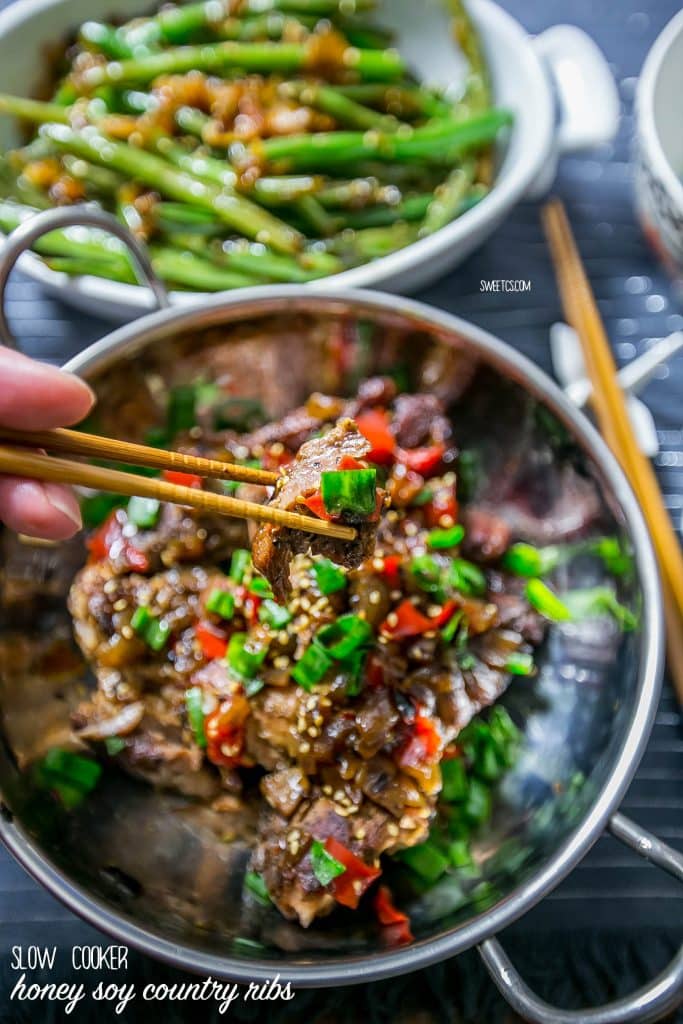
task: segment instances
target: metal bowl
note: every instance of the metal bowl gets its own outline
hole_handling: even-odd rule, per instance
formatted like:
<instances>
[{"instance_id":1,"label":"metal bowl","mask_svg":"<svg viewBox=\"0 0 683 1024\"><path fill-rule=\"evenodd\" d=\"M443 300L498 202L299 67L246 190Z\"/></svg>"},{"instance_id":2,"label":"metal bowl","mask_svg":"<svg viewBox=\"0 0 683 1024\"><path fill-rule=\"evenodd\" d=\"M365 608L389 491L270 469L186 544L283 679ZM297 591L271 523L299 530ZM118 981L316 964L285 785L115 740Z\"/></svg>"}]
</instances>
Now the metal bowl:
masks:
<instances>
[{"instance_id":1,"label":"metal bowl","mask_svg":"<svg viewBox=\"0 0 683 1024\"><path fill-rule=\"evenodd\" d=\"M628 845L683 880L683 858L616 812L646 745L658 699L662 661L662 624L657 568L641 511L620 469L596 431L542 371L503 342L466 322L413 301L377 293L329 289L315 294L296 286L243 290L237 297L217 297L195 310L163 309L112 333L70 361L66 368L85 377L106 400L106 383L113 373L127 375L133 388L147 360L162 365L174 337L209 345L202 331L247 320L265 320L274 315L352 316L406 331L406 345L417 330L475 356L480 366L470 404L483 408L488 430L478 424L482 459L516 447L521 459L528 458L528 423L544 437L549 431L595 484L600 495L602 527L623 537L633 551L634 572L619 596L640 615L637 631L623 635L608 627L556 626L539 654L539 676L511 687L504 700L525 735L521 760L501 788L494 816L478 850L495 891L488 906L428 895L413 911L417 941L405 948L382 950L362 921L340 927L324 922L307 931L278 919L265 927L278 949L237 952L231 939L251 926L238 918L240 879L231 885L231 854L224 851L212 897L222 916L220 923L194 920L188 911L195 894L201 829L183 803L121 778L111 778L81 814L50 823L37 815L12 753L12 727L32 680L31 672L0 664L2 723L0 836L26 869L77 914L118 939L181 968L241 981L280 976L296 985L321 986L365 982L422 967L476 945L499 988L528 1021L624 1022L654 1020L675 1006L683 988L683 952L651 985L627 999L596 1011L560 1012L537 1000L519 977L494 936L546 895L567 875L606 828ZM5 631L14 630L18 650L37 651L46 633L70 632L65 597L79 547L32 548L19 554L13 538L0 534L0 589ZM38 606L21 607L21 587L10 586L18 567L20 577L45 580L45 592ZM573 568L571 586L600 584L599 569ZM144 894L145 879L175 894L165 904ZM27 238L26 228L0 273L0 302L11 264ZM19 596L17 607L8 602L9 589Z\"/></svg>"}]
</instances>

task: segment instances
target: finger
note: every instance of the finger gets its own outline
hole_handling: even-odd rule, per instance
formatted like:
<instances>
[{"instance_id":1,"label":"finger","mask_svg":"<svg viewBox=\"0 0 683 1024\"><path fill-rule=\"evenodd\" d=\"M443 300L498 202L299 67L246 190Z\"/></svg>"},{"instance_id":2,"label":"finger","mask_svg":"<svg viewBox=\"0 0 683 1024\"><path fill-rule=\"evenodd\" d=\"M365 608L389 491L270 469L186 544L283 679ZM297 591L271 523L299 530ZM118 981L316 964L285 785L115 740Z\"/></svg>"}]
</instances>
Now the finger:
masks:
<instances>
[{"instance_id":1,"label":"finger","mask_svg":"<svg viewBox=\"0 0 683 1024\"><path fill-rule=\"evenodd\" d=\"M66 539L74 535L81 527L81 518L79 504L73 492L67 487L54 483L27 480L10 476L0 476L0 520L13 530L30 536L54 540Z\"/></svg>"},{"instance_id":2,"label":"finger","mask_svg":"<svg viewBox=\"0 0 683 1024\"><path fill-rule=\"evenodd\" d=\"M79 422L90 410L96 399L86 383L76 376L62 371L55 367L35 361L0 345L0 424L16 428L37 430L69 425Z\"/></svg>"}]
</instances>

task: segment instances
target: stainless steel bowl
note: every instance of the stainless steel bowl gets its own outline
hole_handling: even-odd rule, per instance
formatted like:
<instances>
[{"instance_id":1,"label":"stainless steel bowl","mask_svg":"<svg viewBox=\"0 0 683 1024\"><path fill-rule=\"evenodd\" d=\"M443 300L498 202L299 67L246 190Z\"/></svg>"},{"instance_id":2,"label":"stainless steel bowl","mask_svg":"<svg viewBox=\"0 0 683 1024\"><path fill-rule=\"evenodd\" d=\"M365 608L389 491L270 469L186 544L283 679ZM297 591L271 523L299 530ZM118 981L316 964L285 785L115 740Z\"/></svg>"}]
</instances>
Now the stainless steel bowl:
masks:
<instances>
[{"instance_id":1,"label":"stainless steel bowl","mask_svg":"<svg viewBox=\"0 0 683 1024\"><path fill-rule=\"evenodd\" d=\"M506 698L525 734L524 748L485 841L490 851L498 855L497 898L486 910L470 905L419 909L415 942L407 947L382 951L361 927L354 935L327 927L309 932L282 923L279 951L236 954L229 942L230 908L234 903L228 886L224 892L227 931L222 934L197 928L170 912L154 913L141 897L111 886L112 843L105 819L112 815L117 831L158 872L175 872L169 883L182 888L182 844L169 851L145 827L146 816L162 798L150 791L129 793L121 782L95 802L77 837L63 827L53 834L31 815L24 782L10 753L6 727L18 681L0 664L4 748L0 755L0 785L3 803L0 836L25 868L71 909L102 930L151 955L189 970L242 981L264 979L277 974L296 985L323 986L364 982L417 969L476 945L497 986L525 1019L552 1024L572 1021L601 1024L656 1020L677 1005L683 991L683 950L660 976L633 996L597 1010L560 1011L538 1000L514 970L495 935L541 899L571 871L605 829L654 863L683 880L683 857L623 817L617 809L646 746L658 699L662 664L662 622L657 568L641 511L619 467L592 425L538 368L505 343L464 321L410 300L377 293L329 289L316 293L295 286L243 290L235 297L220 296L193 310L164 308L108 335L66 365L99 389L113 371L135 373L150 354L162 354L173 337L248 320L301 313L333 317L351 315L410 332L421 331L475 355L486 374L486 386L529 409L547 431L559 431L599 490L605 527L625 537L634 552L634 574L622 597L639 610L640 628L628 635L553 628L541 655L541 671L535 680L511 687ZM14 624L23 642L47 629L66 628L65 590L69 580L66 556L52 553L50 593L38 613L18 617ZM84 214L52 211L24 226L9 244L0 272L0 306L12 264L37 233ZM522 840L528 855L515 866L505 853L510 839ZM501 445L514 444L521 436L514 417ZM7 536L0 552L0 581L8 558ZM579 569L573 585L598 582ZM569 784L579 771L585 781L573 791ZM564 797L552 783L559 780L570 795ZM6 321L1 319L0 332L10 342ZM31 569L40 573L40 548Z\"/></svg>"}]
</instances>

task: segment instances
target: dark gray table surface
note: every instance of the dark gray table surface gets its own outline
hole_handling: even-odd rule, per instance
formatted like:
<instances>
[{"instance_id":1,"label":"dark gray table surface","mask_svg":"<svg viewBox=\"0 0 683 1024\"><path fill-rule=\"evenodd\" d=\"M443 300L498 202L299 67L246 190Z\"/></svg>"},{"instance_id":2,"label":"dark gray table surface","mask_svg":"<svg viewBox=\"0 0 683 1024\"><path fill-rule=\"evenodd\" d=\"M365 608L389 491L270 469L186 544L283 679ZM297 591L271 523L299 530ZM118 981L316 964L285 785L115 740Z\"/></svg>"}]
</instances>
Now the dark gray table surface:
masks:
<instances>
[{"instance_id":1,"label":"dark gray table surface","mask_svg":"<svg viewBox=\"0 0 683 1024\"><path fill-rule=\"evenodd\" d=\"M683 303L646 246L633 218L630 149L636 79L649 45L680 5L674 0L500 0L533 33L559 22L575 23L591 34L607 54L621 94L622 114L617 141L591 153L563 159L555 190L565 200L619 362L624 364L653 340L683 326ZM547 996L571 1002L584 987L611 994L628 975L637 983L644 981L649 970L661 968L681 937L683 889L667 876L646 865L605 837L565 882L509 932L508 941ZM548 327L561 316L547 251L540 230L537 204L518 206L497 235L455 272L420 294L419 298L471 320L505 339L549 371ZM667 682L647 752L624 803L623 811L676 847L683 845L683 731L680 710ZM98 940L98 933L83 924L29 878L4 850L0 850L0 955L13 944L39 942L65 946ZM105 333L110 325L76 313L44 295L34 283L17 273L9 286L11 320L25 352L57 362ZM643 396L655 415L661 445L656 465L665 500L679 532L683 511L683 356L678 356L648 387ZM399 1019L399 1011L387 1017L376 1008L387 1000L387 987L369 986L357 999L350 1019L370 1019L370 1007L378 1019ZM448 999L434 999L443 975L437 970L420 975L415 992L426 987L425 1006L436 1006L437 1019L453 1019ZM530 278L532 291L515 295L480 293L480 280L491 278ZM459 1008L463 1020L494 1020L482 1010L490 991L480 987L478 995L461 998ZM0 983L0 1020L24 1019L3 1006ZM329 1011L307 1000L307 1016ZM153 977L157 968L148 961L137 968ZM447 990L463 966L449 967ZM620 936L630 940L620 949Z\"/></svg>"}]
</instances>

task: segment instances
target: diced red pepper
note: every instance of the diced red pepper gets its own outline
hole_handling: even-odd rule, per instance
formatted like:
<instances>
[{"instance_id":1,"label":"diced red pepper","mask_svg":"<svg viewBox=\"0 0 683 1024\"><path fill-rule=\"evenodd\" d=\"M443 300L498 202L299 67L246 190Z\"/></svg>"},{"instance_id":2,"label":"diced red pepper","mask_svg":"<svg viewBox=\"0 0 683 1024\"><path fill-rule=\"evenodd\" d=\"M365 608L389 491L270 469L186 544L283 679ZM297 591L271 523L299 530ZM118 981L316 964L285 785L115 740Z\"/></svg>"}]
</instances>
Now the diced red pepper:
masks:
<instances>
[{"instance_id":1,"label":"diced red pepper","mask_svg":"<svg viewBox=\"0 0 683 1024\"><path fill-rule=\"evenodd\" d=\"M392 589L400 586L400 567L403 561L402 555L385 555L383 558L383 567L380 573Z\"/></svg>"},{"instance_id":2,"label":"diced red pepper","mask_svg":"<svg viewBox=\"0 0 683 1024\"><path fill-rule=\"evenodd\" d=\"M426 716L419 714L415 717L412 733L398 753L398 761L403 767L423 768L426 763L433 760L440 753L441 743L441 736L434 721Z\"/></svg>"},{"instance_id":3,"label":"diced red pepper","mask_svg":"<svg viewBox=\"0 0 683 1024\"><path fill-rule=\"evenodd\" d=\"M195 630L195 634L204 655L207 660L213 660L223 658L227 652L228 640L225 632L217 626L210 622L205 620L200 620L197 624Z\"/></svg>"},{"instance_id":4,"label":"diced red pepper","mask_svg":"<svg viewBox=\"0 0 683 1024\"><path fill-rule=\"evenodd\" d=\"M332 891L335 899L341 904L352 909L356 909L363 894L381 873L381 869L369 866L361 859L334 837L328 837L324 844L327 852L346 867L344 873L336 877L332 884Z\"/></svg>"},{"instance_id":5,"label":"diced red pepper","mask_svg":"<svg viewBox=\"0 0 683 1024\"><path fill-rule=\"evenodd\" d=\"M414 472L424 477L428 477L440 468L446 449L444 443L438 443L431 446L411 449L397 449L397 460Z\"/></svg>"},{"instance_id":6,"label":"diced red pepper","mask_svg":"<svg viewBox=\"0 0 683 1024\"><path fill-rule=\"evenodd\" d=\"M120 518L117 510L114 510L94 533L87 540L86 545L94 561L101 561L108 557L123 558L130 569L134 571L144 573L148 571L150 566L148 556L135 546L130 539L125 537L123 531L123 523Z\"/></svg>"},{"instance_id":7,"label":"diced red pepper","mask_svg":"<svg viewBox=\"0 0 683 1024\"><path fill-rule=\"evenodd\" d=\"M248 699L238 691L222 701L218 708L205 718L205 733L207 741L207 757L213 763L220 766L233 767L241 763L244 746L244 723L250 712Z\"/></svg>"},{"instance_id":8,"label":"diced red pepper","mask_svg":"<svg viewBox=\"0 0 683 1024\"><path fill-rule=\"evenodd\" d=\"M356 423L359 431L371 445L371 449L365 458L374 463L384 465L393 461L397 446L395 438L389 427L389 417L387 411L380 409L371 409L360 413L356 418Z\"/></svg>"},{"instance_id":9,"label":"diced red pepper","mask_svg":"<svg viewBox=\"0 0 683 1024\"><path fill-rule=\"evenodd\" d=\"M294 458L293 454L277 441L275 444L265 450L264 454L261 461L264 469L276 471L283 466L288 465Z\"/></svg>"},{"instance_id":10,"label":"diced red pepper","mask_svg":"<svg viewBox=\"0 0 683 1024\"><path fill-rule=\"evenodd\" d=\"M203 482L201 477L195 474L172 470L163 470L162 475L163 479L170 483L195 489L201 489Z\"/></svg>"},{"instance_id":11,"label":"diced red pepper","mask_svg":"<svg viewBox=\"0 0 683 1024\"><path fill-rule=\"evenodd\" d=\"M421 635L433 628L433 621L421 613L409 599L404 599L401 603L387 618L380 626L380 632L385 636L395 639L401 639Z\"/></svg>"},{"instance_id":12,"label":"diced red pepper","mask_svg":"<svg viewBox=\"0 0 683 1024\"><path fill-rule=\"evenodd\" d=\"M458 520L458 504L454 486L444 486L437 489L431 501L425 507L426 523L431 527L445 527L455 524Z\"/></svg>"},{"instance_id":13,"label":"diced red pepper","mask_svg":"<svg viewBox=\"0 0 683 1024\"><path fill-rule=\"evenodd\" d=\"M337 471L344 471L365 469L368 467L362 462L349 455L344 455L340 460L337 466Z\"/></svg>"},{"instance_id":14,"label":"diced red pepper","mask_svg":"<svg viewBox=\"0 0 683 1024\"><path fill-rule=\"evenodd\" d=\"M305 498L304 499L304 503L308 508L316 517L330 521L332 518L326 510L323 500L322 495L320 491L316 491L311 495Z\"/></svg>"},{"instance_id":15,"label":"diced red pepper","mask_svg":"<svg viewBox=\"0 0 683 1024\"><path fill-rule=\"evenodd\" d=\"M432 627L440 628L447 624L447 623L458 609L458 604L452 600L447 600L442 607L439 613L431 618Z\"/></svg>"},{"instance_id":16,"label":"diced red pepper","mask_svg":"<svg viewBox=\"0 0 683 1024\"><path fill-rule=\"evenodd\" d=\"M380 924L383 928L383 939L386 944L392 946L410 943L414 938L411 932L408 915L396 908L394 904L391 892L387 886L381 885L376 891L373 903L374 909Z\"/></svg>"}]
</instances>

